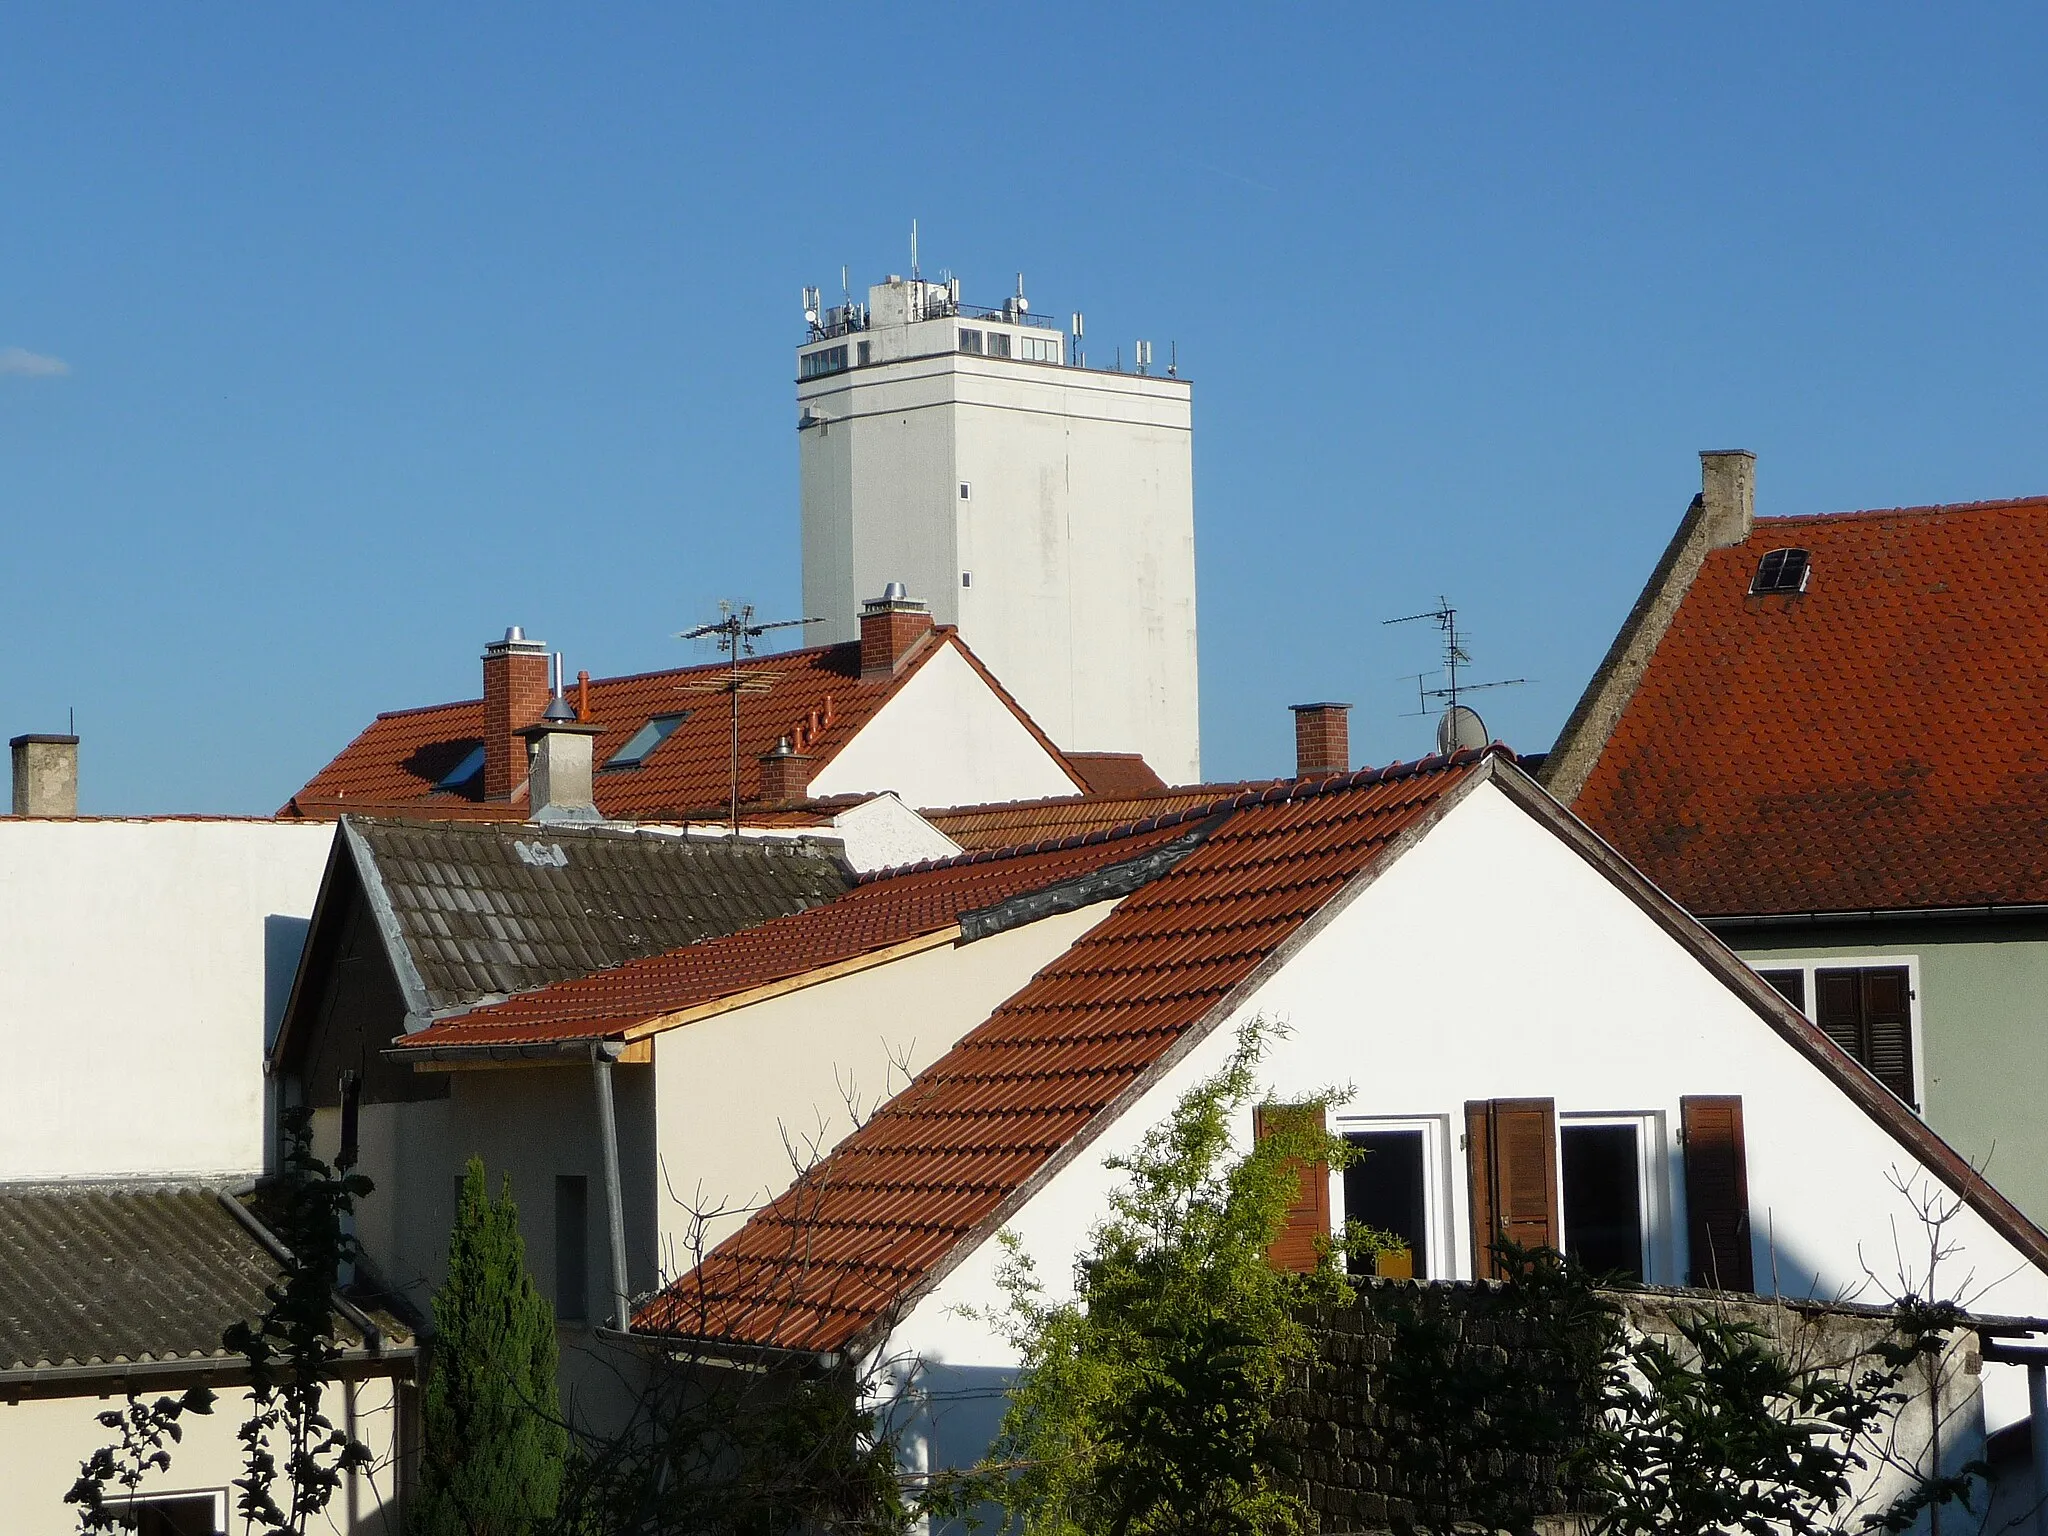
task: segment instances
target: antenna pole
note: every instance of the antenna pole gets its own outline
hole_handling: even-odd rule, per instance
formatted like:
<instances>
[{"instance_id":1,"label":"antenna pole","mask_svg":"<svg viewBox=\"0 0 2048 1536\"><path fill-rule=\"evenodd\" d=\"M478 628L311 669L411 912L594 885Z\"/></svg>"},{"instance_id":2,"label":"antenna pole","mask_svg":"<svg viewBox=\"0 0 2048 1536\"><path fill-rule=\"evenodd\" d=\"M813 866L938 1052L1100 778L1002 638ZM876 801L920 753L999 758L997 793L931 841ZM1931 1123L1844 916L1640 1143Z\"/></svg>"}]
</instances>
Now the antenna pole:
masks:
<instances>
[{"instance_id":1,"label":"antenna pole","mask_svg":"<svg viewBox=\"0 0 2048 1536\"><path fill-rule=\"evenodd\" d=\"M918 222L914 217L911 234L912 276L913 282L919 281L920 277L918 253Z\"/></svg>"}]
</instances>

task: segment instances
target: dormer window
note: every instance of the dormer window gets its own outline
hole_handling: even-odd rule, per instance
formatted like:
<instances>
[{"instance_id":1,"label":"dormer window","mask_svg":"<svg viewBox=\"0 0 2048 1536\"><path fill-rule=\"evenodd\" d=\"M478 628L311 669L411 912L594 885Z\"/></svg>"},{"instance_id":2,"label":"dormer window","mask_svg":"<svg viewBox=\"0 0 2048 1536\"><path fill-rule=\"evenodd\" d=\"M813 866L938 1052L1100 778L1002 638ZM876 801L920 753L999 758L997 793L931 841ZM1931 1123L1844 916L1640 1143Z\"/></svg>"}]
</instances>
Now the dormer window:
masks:
<instances>
[{"instance_id":1,"label":"dormer window","mask_svg":"<svg viewBox=\"0 0 2048 1536\"><path fill-rule=\"evenodd\" d=\"M626 769L640 766L689 715L688 711L652 717L603 765L607 769Z\"/></svg>"},{"instance_id":2,"label":"dormer window","mask_svg":"<svg viewBox=\"0 0 2048 1536\"><path fill-rule=\"evenodd\" d=\"M1763 556L1750 589L1751 595L1796 594L1805 590L1810 571L1809 556L1807 550L1796 548L1771 550Z\"/></svg>"}]
</instances>

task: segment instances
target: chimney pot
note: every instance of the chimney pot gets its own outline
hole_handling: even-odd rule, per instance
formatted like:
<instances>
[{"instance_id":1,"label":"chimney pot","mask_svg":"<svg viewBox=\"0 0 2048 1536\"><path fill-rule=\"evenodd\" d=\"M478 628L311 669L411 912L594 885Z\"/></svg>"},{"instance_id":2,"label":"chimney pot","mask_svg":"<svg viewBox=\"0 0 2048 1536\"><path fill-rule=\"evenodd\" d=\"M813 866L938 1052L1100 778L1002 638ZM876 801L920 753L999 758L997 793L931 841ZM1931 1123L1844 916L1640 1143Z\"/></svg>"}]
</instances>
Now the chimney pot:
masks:
<instances>
[{"instance_id":1,"label":"chimney pot","mask_svg":"<svg viewBox=\"0 0 2048 1536\"><path fill-rule=\"evenodd\" d=\"M78 737L74 735L26 734L11 738L12 778L12 812L17 817L76 818L77 812Z\"/></svg>"},{"instance_id":2,"label":"chimney pot","mask_svg":"<svg viewBox=\"0 0 2048 1536\"><path fill-rule=\"evenodd\" d=\"M536 822L594 822L603 819L594 803L594 740L603 727L550 717L521 731L528 750L529 819Z\"/></svg>"},{"instance_id":3,"label":"chimney pot","mask_svg":"<svg viewBox=\"0 0 2048 1536\"><path fill-rule=\"evenodd\" d=\"M1295 718L1297 778L1319 777L1348 772L1350 768L1348 740L1348 703L1322 702L1290 706Z\"/></svg>"},{"instance_id":4,"label":"chimney pot","mask_svg":"<svg viewBox=\"0 0 2048 1536\"><path fill-rule=\"evenodd\" d=\"M926 604L909 598L902 582L892 581L887 584L882 597L864 602L860 618L861 672L863 683L895 676L920 641L933 629L933 621Z\"/></svg>"},{"instance_id":5,"label":"chimney pot","mask_svg":"<svg viewBox=\"0 0 2048 1536\"><path fill-rule=\"evenodd\" d=\"M516 792L527 761L519 733L541 719L549 704L549 655L545 644L527 639L520 625L509 626L504 640L488 644L483 654L484 728L485 763L484 795L487 800L505 801Z\"/></svg>"},{"instance_id":6,"label":"chimney pot","mask_svg":"<svg viewBox=\"0 0 2048 1536\"><path fill-rule=\"evenodd\" d=\"M1755 454L1747 450L1702 451L1702 498L1708 542L1712 549L1742 544L1754 527Z\"/></svg>"},{"instance_id":7,"label":"chimney pot","mask_svg":"<svg viewBox=\"0 0 2048 1536\"><path fill-rule=\"evenodd\" d=\"M760 776L760 799L767 804L786 804L808 798L812 758L796 751L785 735L774 749L759 758Z\"/></svg>"}]
</instances>

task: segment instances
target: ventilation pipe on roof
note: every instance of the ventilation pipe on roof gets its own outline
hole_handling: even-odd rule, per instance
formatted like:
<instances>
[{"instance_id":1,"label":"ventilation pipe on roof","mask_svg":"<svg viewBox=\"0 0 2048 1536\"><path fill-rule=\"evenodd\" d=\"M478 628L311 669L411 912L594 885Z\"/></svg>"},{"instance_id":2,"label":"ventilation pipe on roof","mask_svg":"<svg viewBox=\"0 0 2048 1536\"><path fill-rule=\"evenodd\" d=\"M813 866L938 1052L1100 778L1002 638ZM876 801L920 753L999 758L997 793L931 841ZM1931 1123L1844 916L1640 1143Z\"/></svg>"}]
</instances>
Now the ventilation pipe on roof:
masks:
<instances>
[{"instance_id":1,"label":"ventilation pipe on roof","mask_svg":"<svg viewBox=\"0 0 2048 1536\"><path fill-rule=\"evenodd\" d=\"M1746 450L1702 451L1702 501L1706 538L1711 549L1741 544L1749 535L1754 523L1755 454Z\"/></svg>"},{"instance_id":2,"label":"ventilation pipe on roof","mask_svg":"<svg viewBox=\"0 0 2048 1536\"><path fill-rule=\"evenodd\" d=\"M1295 718L1297 764L1295 772L1297 778L1317 777L1348 772L1350 767L1348 740L1348 703L1323 702L1290 706Z\"/></svg>"},{"instance_id":3,"label":"ventilation pipe on roof","mask_svg":"<svg viewBox=\"0 0 2048 1536\"><path fill-rule=\"evenodd\" d=\"M78 736L70 735L27 734L11 738L13 815L23 817L76 818L77 811Z\"/></svg>"}]
</instances>

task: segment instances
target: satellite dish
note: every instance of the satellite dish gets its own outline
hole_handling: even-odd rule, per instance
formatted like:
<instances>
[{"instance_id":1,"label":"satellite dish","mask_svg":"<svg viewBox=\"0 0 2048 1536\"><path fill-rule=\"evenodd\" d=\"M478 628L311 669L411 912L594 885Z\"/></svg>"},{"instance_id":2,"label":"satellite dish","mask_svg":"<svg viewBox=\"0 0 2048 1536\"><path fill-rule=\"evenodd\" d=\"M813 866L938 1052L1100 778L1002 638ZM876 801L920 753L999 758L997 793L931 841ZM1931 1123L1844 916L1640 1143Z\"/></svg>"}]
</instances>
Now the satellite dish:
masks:
<instances>
[{"instance_id":1,"label":"satellite dish","mask_svg":"<svg viewBox=\"0 0 2048 1536\"><path fill-rule=\"evenodd\" d=\"M1454 705L1441 716L1437 730L1437 747L1440 754L1449 755L1461 750L1484 748L1490 739L1483 721L1476 711L1464 705Z\"/></svg>"}]
</instances>

